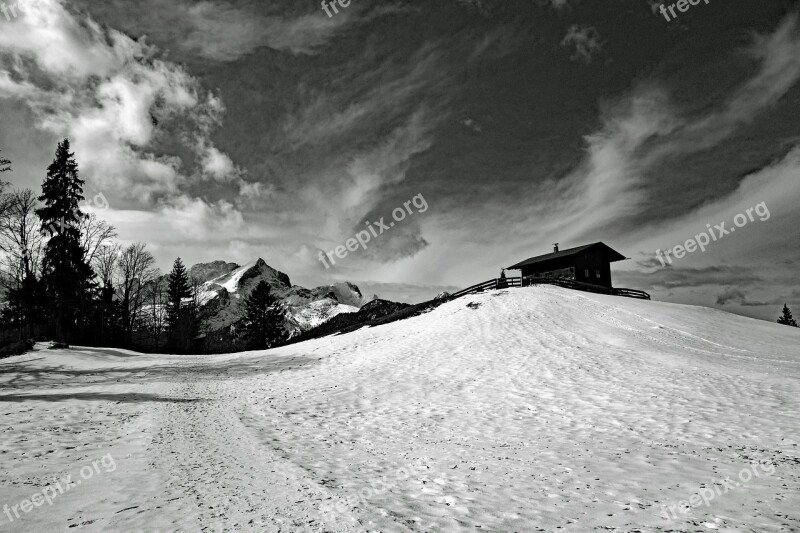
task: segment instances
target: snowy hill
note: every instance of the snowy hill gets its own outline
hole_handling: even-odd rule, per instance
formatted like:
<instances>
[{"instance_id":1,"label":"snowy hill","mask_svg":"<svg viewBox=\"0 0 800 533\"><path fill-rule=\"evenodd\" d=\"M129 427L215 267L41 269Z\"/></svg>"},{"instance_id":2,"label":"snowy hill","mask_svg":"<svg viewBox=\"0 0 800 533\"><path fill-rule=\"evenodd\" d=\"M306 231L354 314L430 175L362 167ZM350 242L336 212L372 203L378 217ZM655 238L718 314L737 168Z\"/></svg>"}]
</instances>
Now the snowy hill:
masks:
<instances>
[{"instance_id":1,"label":"snowy hill","mask_svg":"<svg viewBox=\"0 0 800 533\"><path fill-rule=\"evenodd\" d=\"M290 334L294 335L312 328L339 314L357 312L360 307L374 298L364 298L357 286L349 283L342 283L310 289L292 285L287 275L271 267L262 259L242 266L231 263L218 262L195 265L189 270L204 282L201 289L200 301L205 308L204 317L205 324L210 331L223 330L240 319L242 301L261 280L266 281L272 289L272 293L281 300L286 310L286 327Z\"/></svg>"},{"instance_id":2,"label":"snowy hill","mask_svg":"<svg viewBox=\"0 0 800 533\"><path fill-rule=\"evenodd\" d=\"M47 510L23 515L13 526L21 531L64 529L65 524L87 524L81 530L241 529L247 531L643 531L799 531L800 454L800 330L709 309L582 293L549 286L497 291L450 301L425 314L393 323L262 352L202 357L142 355L116 350L85 349L41 351L9 360L0 376L0 402L4 402L3 462L14 466L0 470L0 500L15 504L62 473L73 473L107 453L116 458L116 469L96 476L55 501Z\"/></svg>"}]
</instances>

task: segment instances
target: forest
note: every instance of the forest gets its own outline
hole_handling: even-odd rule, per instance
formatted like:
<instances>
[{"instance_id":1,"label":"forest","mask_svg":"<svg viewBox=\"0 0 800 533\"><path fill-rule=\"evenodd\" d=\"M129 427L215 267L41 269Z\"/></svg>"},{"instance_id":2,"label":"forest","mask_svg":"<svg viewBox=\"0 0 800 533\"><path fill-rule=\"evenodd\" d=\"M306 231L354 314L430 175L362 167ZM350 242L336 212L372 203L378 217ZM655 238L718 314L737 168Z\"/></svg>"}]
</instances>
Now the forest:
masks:
<instances>
[{"instance_id":1,"label":"forest","mask_svg":"<svg viewBox=\"0 0 800 533\"><path fill-rule=\"evenodd\" d=\"M84 182L79 176L78 164L67 138L58 144L53 161L46 170L40 195L29 189L12 189L0 179L0 303L0 356L24 352L37 340L51 340L60 345L106 346L175 353L202 353L205 347L196 340L202 337L202 281L191 277L180 258L176 258L167 276L157 268L155 258L143 242L120 244L114 227L95 213L82 210ZM241 325L227 346L230 350L267 348L285 341L282 311L268 284L261 282L249 294L242 307ZM0 156L0 173L12 172L12 161Z\"/></svg>"}]
</instances>

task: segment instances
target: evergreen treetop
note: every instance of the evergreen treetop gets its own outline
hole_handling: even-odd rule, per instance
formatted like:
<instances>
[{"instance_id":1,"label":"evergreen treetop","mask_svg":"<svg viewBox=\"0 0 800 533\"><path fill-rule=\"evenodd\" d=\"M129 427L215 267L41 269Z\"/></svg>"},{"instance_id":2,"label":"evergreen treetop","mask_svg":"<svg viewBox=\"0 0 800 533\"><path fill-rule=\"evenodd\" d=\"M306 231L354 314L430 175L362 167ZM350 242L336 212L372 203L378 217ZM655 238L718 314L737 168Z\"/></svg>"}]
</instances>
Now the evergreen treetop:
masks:
<instances>
[{"instance_id":1,"label":"evergreen treetop","mask_svg":"<svg viewBox=\"0 0 800 533\"><path fill-rule=\"evenodd\" d=\"M177 258L174 263L168 278L168 297L170 305L174 305L178 310L182 299L191 296L187 271L181 259Z\"/></svg>"},{"instance_id":2,"label":"evergreen treetop","mask_svg":"<svg viewBox=\"0 0 800 533\"><path fill-rule=\"evenodd\" d=\"M782 316L776 321L780 324L796 327L798 327L797 322L793 318L792 314L790 310L786 304L784 304Z\"/></svg>"},{"instance_id":3,"label":"evergreen treetop","mask_svg":"<svg viewBox=\"0 0 800 533\"><path fill-rule=\"evenodd\" d=\"M70 153L70 140L66 139L58 145L54 160L47 170L47 176L42 186L42 195L38 198L45 206L36 211L41 220L43 232L47 232L52 236L56 234L67 234L70 238L80 240L80 231L77 226L85 215L80 209L79 203L84 200L83 191L84 181L79 178L77 163L74 158L74 153Z\"/></svg>"}]
</instances>

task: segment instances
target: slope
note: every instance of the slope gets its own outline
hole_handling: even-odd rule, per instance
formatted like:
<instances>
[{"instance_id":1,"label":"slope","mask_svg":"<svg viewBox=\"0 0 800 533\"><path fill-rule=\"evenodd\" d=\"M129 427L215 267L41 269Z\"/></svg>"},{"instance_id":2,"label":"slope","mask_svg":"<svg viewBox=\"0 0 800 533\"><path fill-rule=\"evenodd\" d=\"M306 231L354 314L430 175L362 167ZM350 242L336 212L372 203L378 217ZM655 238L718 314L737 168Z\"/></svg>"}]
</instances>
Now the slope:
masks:
<instances>
[{"instance_id":1,"label":"slope","mask_svg":"<svg viewBox=\"0 0 800 533\"><path fill-rule=\"evenodd\" d=\"M551 286L490 292L449 302L421 316L264 352L202 357L143 356L114 350L41 351L0 364L1 399L8 428L24 428L25 438L6 428L0 432L12 469L0 473L0 501L18 502L46 480L108 450L119 456L117 470L103 475L104 499L77 491L48 511L24 516L37 529L91 521L84 529L198 528L273 531L629 531L783 531L800 529L797 495L800 491L800 331L704 308L586 294ZM93 415L84 432L66 431L65 416L81 420L85 411ZM61 451L76 459L65 465Z\"/></svg>"}]
</instances>

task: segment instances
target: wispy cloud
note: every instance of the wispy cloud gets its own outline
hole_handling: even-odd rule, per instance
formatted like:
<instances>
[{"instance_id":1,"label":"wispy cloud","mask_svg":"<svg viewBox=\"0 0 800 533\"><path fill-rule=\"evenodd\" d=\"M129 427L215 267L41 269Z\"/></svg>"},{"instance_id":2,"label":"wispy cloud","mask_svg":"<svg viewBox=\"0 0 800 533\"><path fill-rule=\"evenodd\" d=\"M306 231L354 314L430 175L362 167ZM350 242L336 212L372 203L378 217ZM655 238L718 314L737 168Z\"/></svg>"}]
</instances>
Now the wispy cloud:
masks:
<instances>
[{"instance_id":1,"label":"wispy cloud","mask_svg":"<svg viewBox=\"0 0 800 533\"><path fill-rule=\"evenodd\" d=\"M289 18L275 15L266 15L247 9L238 8L224 2L210 1L202 1L192 5L186 5L188 17L188 31L182 43L183 48L196 53L205 58L220 61L234 61L262 46L279 50L283 50L298 54L312 54L340 31L353 22L356 10L345 11L334 17L326 17L321 11Z\"/></svg>"},{"instance_id":2,"label":"wispy cloud","mask_svg":"<svg viewBox=\"0 0 800 533\"><path fill-rule=\"evenodd\" d=\"M623 221L649 208L648 189L648 172L668 159L709 148L722 142L736 131L736 125L752 120L776 103L800 78L800 39L796 15L789 15L771 35L756 38L754 45L747 52L758 61L758 67L751 78L747 80L716 108L698 116L687 116L672 102L669 92L664 86L654 82L641 83L626 97L605 106L603 129L586 137L588 148L587 157L578 168L556 184L547 183L542 192L548 203L540 207L546 213L570 213L554 217L572 238L584 238L613 223Z\"/></svg>"},{"instance_id":3,"label":"wispy cloud","mask_svg":"<svg viewBox=\"0 0 800 533\"><path fill-rule=\"evenodd\" d=\"M568 47L574 47L574 53L570 59L574 61L581 61L587 63L591 62L593 55L601 51L604 44L601 40L600 34L595 27L574 25L568 29L567 33L561 42L561 46Z\"/></svg>"},{"instance_id":4,"label":"wispy cloud","mask_svg":"<svg viewBox=\"0 0 800 533\"><path fill-rule=\"evenodd\" d=\"M672 266L668 268L659 268L649 273L629 271L620 274L620 280L645 290L713 286L728 284L736 285L742 287L747 287L763 281L762 277L752 269L747 267L718 265L704 267L686 267Z\"/></svg>"},{"instance_id":5,"label":"wispy cloud","mask_svg":"<svg viewBox=\"0 0 800 533\"><path fill-rule=\"evenodd\" d=\"M745 292L737 288L729 287L717 296L716 305L723 306L731 302L735 302L742 306L748 307L752 307L772 305L778 305L778 299L770 302L756 301L751 301Z\"/></svg>"},{"instance_id":6,"label":"wispy cloud","mask_svg":"<svg viewBox=\"0 0 800 533\"><path fill-rule=\"evenodd\" d=\"M756 74L742 85L719 108L700 118L685 121L681 128L676 129L673 136L660 146L654 148L648 156L653 160L678 153L694 153L715 146L736 131L738 127L750 122L758 115L777 103L800 78L800 31L797 13L792 13L785 18L774 33L766 35L757 35L752 46L745 50L745 54L759 63L759 68Z\"/></svg>"},{"instance_id":7,"label":"wispy cloud","mask_svg":"<svg viewBox=\"0 0 800 533\"><path fill-rule=\"evenodd\" d=\"M548 6L558 11L563 10L576 4L581 0L534 0L534 2L541 6Z\"/></svg>"}]
</instances>

